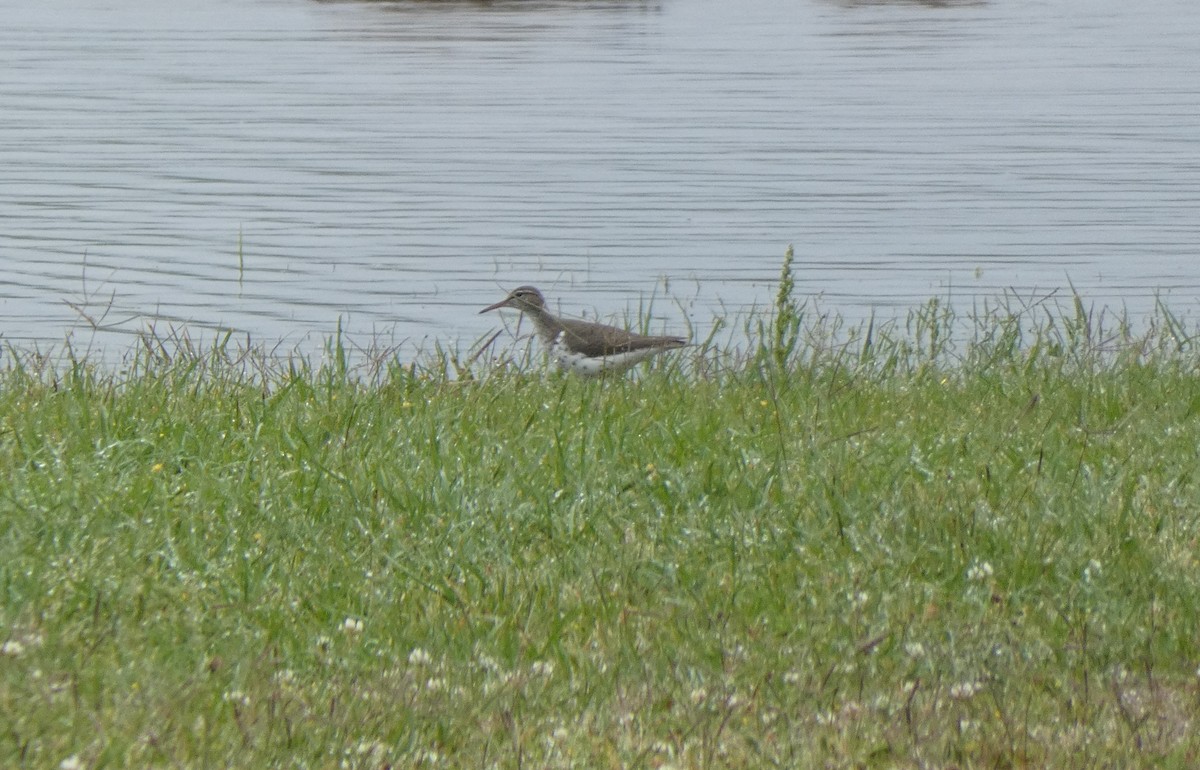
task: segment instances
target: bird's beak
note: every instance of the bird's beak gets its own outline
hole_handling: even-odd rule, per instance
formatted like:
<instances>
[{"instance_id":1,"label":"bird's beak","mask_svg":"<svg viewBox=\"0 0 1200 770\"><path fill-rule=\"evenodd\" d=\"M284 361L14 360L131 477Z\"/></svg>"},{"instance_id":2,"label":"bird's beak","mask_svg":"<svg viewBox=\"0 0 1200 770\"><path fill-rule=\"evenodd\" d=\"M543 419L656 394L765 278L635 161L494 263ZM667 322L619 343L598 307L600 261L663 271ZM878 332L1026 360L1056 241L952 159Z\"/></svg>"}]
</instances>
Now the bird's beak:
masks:
<instances>
[{"instance_id":1,"label":"bird's beak","mask_svg":"<svg viewBox=\"0 0 1200 770\"><path fill-rule=\"evenodd\" d=\"M507 304L511 298L507 297L503 300L502 300L479 311L479 314L485 313L494 310L507 306Z\"/></svg>"}]
</instances>

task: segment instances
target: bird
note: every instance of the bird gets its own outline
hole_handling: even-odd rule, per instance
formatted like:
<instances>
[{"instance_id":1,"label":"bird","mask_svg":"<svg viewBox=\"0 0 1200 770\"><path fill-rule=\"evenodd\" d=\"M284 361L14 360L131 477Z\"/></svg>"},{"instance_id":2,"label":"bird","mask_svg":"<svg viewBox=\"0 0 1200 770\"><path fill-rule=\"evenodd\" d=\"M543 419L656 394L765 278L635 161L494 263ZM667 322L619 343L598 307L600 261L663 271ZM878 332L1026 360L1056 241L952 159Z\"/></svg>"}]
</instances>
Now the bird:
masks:
<instances>
[{"instance_id":1,"label":"bird","mask_svg":"<svg viewBox=\"0 0 1200 770\"><path fill-rule=\"evenodd\" d=\"M544 296L535 286L525 285L514 289L502 300L481 310L480 314L503 308L516 309L531 319L542 342L549 354L563 370L590 377L623 372L640 362L666 351L686 346L688 340L674 336L649 336L637 334L617 327L589 321L556 317L547 310Z\"/></svg>"}]
</instances>

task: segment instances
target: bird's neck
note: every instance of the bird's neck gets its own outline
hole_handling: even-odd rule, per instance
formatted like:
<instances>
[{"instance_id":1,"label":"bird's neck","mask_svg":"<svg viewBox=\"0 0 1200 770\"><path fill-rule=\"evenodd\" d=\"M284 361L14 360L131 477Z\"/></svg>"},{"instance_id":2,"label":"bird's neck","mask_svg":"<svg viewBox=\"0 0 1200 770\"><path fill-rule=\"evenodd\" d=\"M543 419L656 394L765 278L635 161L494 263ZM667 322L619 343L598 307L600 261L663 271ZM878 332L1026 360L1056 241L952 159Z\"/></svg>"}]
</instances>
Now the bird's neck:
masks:
<instances>
[{"instance_id":1,"label":"bird's neck","mask_svg":"<svg viewBox=\"0 0 1200 770\"><path fill-rule=\"evenodd\" d=\"M529 308L524 311L530 318L534 325L540 338L547 343L553 342L563 329L563 325L556 318L543 308Z\"/></svg>"}]
</instances>

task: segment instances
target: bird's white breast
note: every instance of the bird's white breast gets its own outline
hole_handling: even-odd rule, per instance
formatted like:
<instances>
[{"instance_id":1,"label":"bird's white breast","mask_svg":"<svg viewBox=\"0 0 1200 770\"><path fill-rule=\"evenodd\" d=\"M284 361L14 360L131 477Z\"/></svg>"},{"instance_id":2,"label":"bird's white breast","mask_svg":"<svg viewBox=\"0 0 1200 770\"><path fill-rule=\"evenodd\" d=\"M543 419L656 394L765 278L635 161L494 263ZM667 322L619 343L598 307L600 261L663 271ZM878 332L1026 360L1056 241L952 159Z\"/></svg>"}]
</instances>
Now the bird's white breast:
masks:
<instances>
[{"instance_id":1,"label":"bird's white breast","mask_svg":"<svg viewBox=\"0 0 1200 770\"><path fill-rule=\"evenodd\" d=\"M563 370L584 376L596 376L608 372L620 372L663 351L657 348L648 348L600 357L586 356L569 350L562 342L565 332L560 332L548 346L549 355Z\"/></svg>"}]
</instances>

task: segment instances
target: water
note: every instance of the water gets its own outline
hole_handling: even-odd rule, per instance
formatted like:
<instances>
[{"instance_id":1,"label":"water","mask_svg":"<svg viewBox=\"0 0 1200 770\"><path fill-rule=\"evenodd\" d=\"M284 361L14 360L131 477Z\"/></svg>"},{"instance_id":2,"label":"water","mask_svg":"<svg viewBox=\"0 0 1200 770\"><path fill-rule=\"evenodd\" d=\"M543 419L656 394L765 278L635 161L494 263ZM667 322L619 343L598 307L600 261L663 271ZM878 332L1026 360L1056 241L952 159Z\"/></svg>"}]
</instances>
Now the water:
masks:
<instances>
[{"instance_id":1,"label":"water","mask_svg":"<svg viewBox=\"0 0 1200 770\"><path fill-rule=\"evenodd\" d=\"M706 331L713 315L769 302L784 249L795 243L801 290L848 319L895 315L936 295L967 309L1010 291L1028 301L1077 289L1089 303L1144 316L1161 296L1177 313L1194 314L1200 290L1200 5L1168 0L1148 10L1123 2L829 2L822 0L607 2L316 2L297 0L212 0L189 7L143 0L0 2L0 337L17 346L87 345L106 354L128 349L146 328L210 339L222 329L285 349L314 350L340 326L352 341L401 345L401 356L435 341L468 343L495 328L499 319L474 313L520 283L535 283L571 314L622 314L655 295L653 329Z\"/></svg>"}]
</instances>

